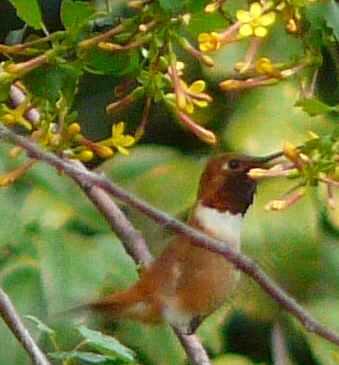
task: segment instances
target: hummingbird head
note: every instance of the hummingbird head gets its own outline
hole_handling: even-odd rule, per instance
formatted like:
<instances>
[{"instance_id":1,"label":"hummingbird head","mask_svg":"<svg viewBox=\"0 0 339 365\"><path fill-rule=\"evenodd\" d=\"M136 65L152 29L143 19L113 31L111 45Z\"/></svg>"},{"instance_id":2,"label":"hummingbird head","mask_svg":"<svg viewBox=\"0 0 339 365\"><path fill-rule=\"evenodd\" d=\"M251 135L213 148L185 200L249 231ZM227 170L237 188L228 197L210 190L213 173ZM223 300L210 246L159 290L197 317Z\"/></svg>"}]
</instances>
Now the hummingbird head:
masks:
<instances>
[{"instance_id":1,"label":"hummingbird head","mask_svg":"<svg viewBox=\"0 0 339 365\"><path fill-rule=\"evenodd\" d=\"M255 157L234 153L224 153L212 158L209 160L200 180L200 186L198 194L198 199L203 206L215 209L221 212L228 211L233 214L241 213L243 216L252 203L256 187L256 181L247 174L252 168L261 168L266 167L268 163L275 158L280 157L281 153L274 154L264 157Z\"/></svg>"}]
</instances>

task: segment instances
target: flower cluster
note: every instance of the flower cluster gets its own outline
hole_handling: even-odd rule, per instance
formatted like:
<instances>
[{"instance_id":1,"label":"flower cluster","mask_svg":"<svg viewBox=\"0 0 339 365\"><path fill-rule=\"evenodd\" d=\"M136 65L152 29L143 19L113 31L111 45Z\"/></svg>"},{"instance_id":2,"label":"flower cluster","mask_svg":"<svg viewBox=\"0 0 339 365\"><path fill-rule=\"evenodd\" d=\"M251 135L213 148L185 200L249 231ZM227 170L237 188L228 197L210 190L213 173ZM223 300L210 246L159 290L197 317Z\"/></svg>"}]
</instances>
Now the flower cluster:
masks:
<instances>
[{"instance_id":1,"label":"flower cluster","mask_svg":"<svg viewBox=\"0 0 339 365\"><path fill-rule=\"evenodd\" d=\"M216 144L217 138L213 132L195 120L207 113L196 113L199 109L208 107L214 100L206 91L206 82L200 79L188 83L183 71L185 65L178 57L177 49L180 48L195 60L208 67L214 67L215 63L213 56L207 54L235 42L248 43L247 52L234 65L234 70L229 78L219 83L219 89L225 92L242 90L271 85L294 75L307 67L319 65L319 57L308 47L300 58L285 63L270 59L264 54L262 46L278 18L284 21L289 32L299 32L305 3L288 0L275 1L269 0L252 0L247 8L227 10L229 4L223 0L212 0L205 7L205 13L218 12L223 18L226 28L198 34L197 47L187 37L187 27L194 18L194 14L176 12L159 15L159 4L152 0L130 0L127 5L137 10L133 15L105 32L87 37L86 24L79 24L78 29L69 29L14 46L0 45L0 53L10 59L0 64L0 83L3 90L12 89L11 85L36 69L52 65L63 75L71 73L73 80L54 91L55 99L43 101L36 96L32 87L29 93L22 84L16 83L16 89L20 89L22 94L21 101L13 104L6 101L0 104L0 116L6 125L15 127L52 152L85 162L110 158L117 152L128 155L128 149L143 137L154 104L161 103L169 108L181 125L205 143ZM122 80L115 93L113 101L107 105L106 112L111 115L122 112L137 102L143 102L144 108L141 119L133 135L125 133L126 126L123 122L113 123L111 136L101 141L94 141L83 135L76 116L72 111L72 103L83 71L104 74L114 74L116 56L124 55L125 59L134 58L136 64L117 72ZM300 173L312 175L308 162L303 161L303 151L297 150L293 163ZM27 169L23 167L20 171L10 176L8 182ZM282 171L271 171L271 174L290 173L289 168ZM293 157L286 152L286 156L291 162ZM95 19L97 15L91 14L89 21Z\"/></svg>"},{"instance_id":2,"label":"flower cluster","mask_svg":"<svg viewBox=\"0 0 339 365\"><path fill-rule=\"evenodd\" d=\"M253 35L257 37L265 37L268 33L267 27L271 26L275 21L276 17L276 13L273 11L266 11L267 7L262 6L259 2L255 2L250 5L249 11L242 10L238 10L236 14L237 19L241 24L239 31L239 35L242 37L248 37Z\"/></svg>"},{"instance_id":3,"label":"flower cluster","mask_svg":"<svg viewBox=\"0 0 339 365\"><path fill-rule=\"evenodd\" d=\"M339 143L338 136L334 133L321 139L315 132L309 132L310 138L303 146L296 146L289 142L286 142L283 147L283 155L287 160L267 170L263 169L253 169L248 173L252 178L257 179L277 177L287 177L291 179L298 179L298 183L286 194L281 198L270 201L266 206L266 210L280 210L285 209L296 203L305 195L307 186L316 186L320 184L325 184L327 191L327 200L329 208L334 208L333 192L333 188L339 187L337 159L339 151Z\"/></svg>"},{"instance_id":4,"label":"flower cluster","mask_svg":"<svg viewBox=\"0 0 339 365\"><path fill-rule=\"evenodd\" d=\"M198 40L199 44L199 49L204 52L208 52L217 50L220 48L221 44L221 36L219 33L215 32L210 32L212 33L203 33L199 34Z\"/></svg>"}]
</instances>

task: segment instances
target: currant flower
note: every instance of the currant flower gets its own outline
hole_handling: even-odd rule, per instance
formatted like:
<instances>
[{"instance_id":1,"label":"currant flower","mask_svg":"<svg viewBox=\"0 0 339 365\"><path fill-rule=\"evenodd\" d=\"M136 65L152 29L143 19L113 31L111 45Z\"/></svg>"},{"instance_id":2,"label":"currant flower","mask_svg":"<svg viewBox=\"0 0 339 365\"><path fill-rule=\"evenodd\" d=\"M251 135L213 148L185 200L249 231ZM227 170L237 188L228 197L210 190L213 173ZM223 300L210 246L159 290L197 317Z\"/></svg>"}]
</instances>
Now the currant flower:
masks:
<instances>
[{"instance_id":1,"label":"currant flower","mask_svg":"<svg viewBox=\"0 0 339 365\"><path fill-rule=\"evenodd\" d=\"M205 12L208 13L213 13L219 9L220 7L220 3L216 1L217 2L212 2L206 5L204 9Z\"/></svg>"},{"instance_id":2,"label":"currant flower","mask_svg":"<svg viewBox=\"0 0 339 365\"><path fill-rule=\"evenodd\" d=\"M98 143L102 146L110 147L114 147L116 149L121 153L124 155L128 155L129 153L128 149L126 148L131 146L135 143L135 139L132 135L124 134L125 128L125 124L124 122L120 122L112 125L112 136L109 138Z\"/></svg>"},{"instance_id":3,"label":"currant flower","mask_svg":"<svg viewBox=\"0 0 339 365\"><path fill-rule=\"evenodd\" d=\"M183 80L182 83L182 87L186 96L186 104L185 111L191 115L194 111L194 106L196 106L200 108L204 108L208 106L209 102L213 101L212 100L211 97L207 94L203 92L206 88L206 84L205 81L201 80L196 80L198 81L194 81L189 87Z\"/></svg>"},{"instance_id":4,"label":"currant flower","mask_svg":"<svg viewBox=\"0 0 339 365\"><path fill-rule=\"evenodd\" d=\"M206 83L202 80L198 80L194 81L191 85L187 85L187 83L180 79L180 90L183 96L182 101L182 105L179 106L179 108L189 114L193 113L196 106L200 108L204 108L208 106L208 105L213 99L207 94L203 92L206 88ZM165 96L171 101L177 100L174 93L170 93Z\"/></svg>"},{"instance_id":5,"label":"currant flower","mask_svg":"<svg viewBox=\"0 0 339 365\"><path fill-rule=\"evenodd\" d=\"M198 37L199 47L199 49L203 52L209 52L214 51L219 49L221 45L221 41L219 33L215 32L210 32L212 33L200 33Z\"/></svg>"},{"instance_id":6,"label":"currant flower","mask_svg":"<svg viewBox=\"0 0 339 365\"><path fill-rule=\"evenodd\" d=\"M248 37L253 35L257 37L265 37L268 33L267 27L271 25L275 22L276 17L276 13L273 11L266 12L265 8L258 2L255 2L251 4L249 11L242 10L238 10L236 14L237 19L241 24L239 31L239 35L243 38Z\"/></svg>"}]
</instances>

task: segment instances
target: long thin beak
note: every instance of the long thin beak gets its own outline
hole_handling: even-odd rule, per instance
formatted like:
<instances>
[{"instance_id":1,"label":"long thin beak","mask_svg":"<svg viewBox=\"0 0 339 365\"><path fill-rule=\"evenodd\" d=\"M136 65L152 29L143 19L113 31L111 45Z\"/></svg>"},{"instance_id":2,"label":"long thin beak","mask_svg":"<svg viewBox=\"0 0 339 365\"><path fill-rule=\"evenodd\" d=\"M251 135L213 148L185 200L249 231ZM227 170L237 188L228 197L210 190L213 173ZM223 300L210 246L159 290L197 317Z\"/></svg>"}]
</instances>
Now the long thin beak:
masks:
<instances>
[{"instance_id":1,"label":"long thin beak","mask_svg":"<svg viewBox=\"0 0 339 365\"><path fill-rule=\"evenodd\" d=\"M283 151L279 151L265 156L253 158L253 162L258 165L255 167L264 167L264 165L266 165L265 167L269 167L268 163L283 156Z\"/></svg>"}]
</instances>

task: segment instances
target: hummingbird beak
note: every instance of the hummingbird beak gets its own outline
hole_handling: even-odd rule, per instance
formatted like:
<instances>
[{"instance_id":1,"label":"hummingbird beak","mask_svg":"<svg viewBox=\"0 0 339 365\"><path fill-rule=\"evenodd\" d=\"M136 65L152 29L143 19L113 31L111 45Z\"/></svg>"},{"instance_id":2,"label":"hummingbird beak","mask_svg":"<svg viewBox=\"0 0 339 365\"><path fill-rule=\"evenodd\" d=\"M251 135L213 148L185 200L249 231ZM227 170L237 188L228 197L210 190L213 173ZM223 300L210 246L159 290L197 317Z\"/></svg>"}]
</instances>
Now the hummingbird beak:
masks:
<instances>
[{"instance_id":1,"label":"hummingbird beak","mask_svg":"<svg viewBox=\"0 0 339 365\"><path fill-rule=\"evenodd\" d=\"M275 160L283 156L284 155L283 151L279 151L265 156L259 157L254 157L252 161L253 163L253 168L269 168L273 166L275 162L274 160Z\"/></svg>"}]
</instances>

